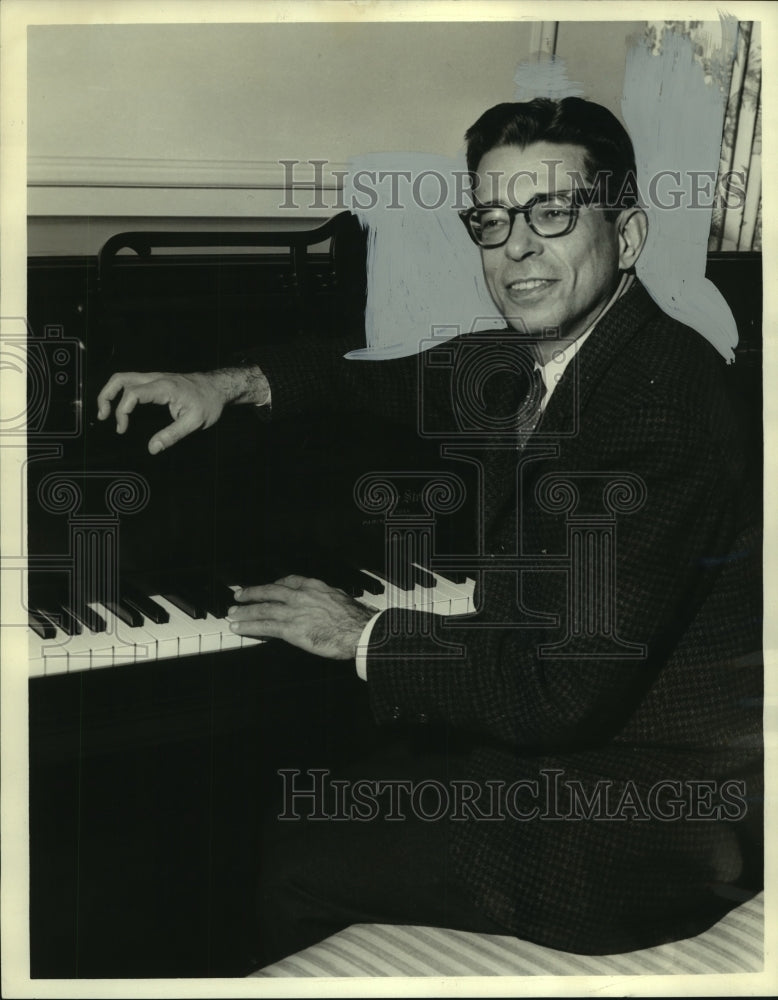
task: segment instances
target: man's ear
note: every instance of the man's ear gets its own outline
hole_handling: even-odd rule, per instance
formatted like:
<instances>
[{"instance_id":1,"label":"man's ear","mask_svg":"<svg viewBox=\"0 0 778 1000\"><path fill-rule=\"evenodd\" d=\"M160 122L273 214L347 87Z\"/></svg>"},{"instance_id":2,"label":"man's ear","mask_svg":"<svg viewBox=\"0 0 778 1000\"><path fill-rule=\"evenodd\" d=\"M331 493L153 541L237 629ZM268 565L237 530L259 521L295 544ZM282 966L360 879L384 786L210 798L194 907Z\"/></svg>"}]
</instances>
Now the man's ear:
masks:
<instances>
[{"instance_id":1,"label":"man's ear","mask_svg":"<svg viewBox=\"0 0 778 1000\"><path fill-rule=\"evenodd\" d=\"M616 221L619 244L619 269L628 270L634 267L642 251L647 237L648 227L648 221L643 208L637 206L622 210Z\"/></svg>"}]
</instances>

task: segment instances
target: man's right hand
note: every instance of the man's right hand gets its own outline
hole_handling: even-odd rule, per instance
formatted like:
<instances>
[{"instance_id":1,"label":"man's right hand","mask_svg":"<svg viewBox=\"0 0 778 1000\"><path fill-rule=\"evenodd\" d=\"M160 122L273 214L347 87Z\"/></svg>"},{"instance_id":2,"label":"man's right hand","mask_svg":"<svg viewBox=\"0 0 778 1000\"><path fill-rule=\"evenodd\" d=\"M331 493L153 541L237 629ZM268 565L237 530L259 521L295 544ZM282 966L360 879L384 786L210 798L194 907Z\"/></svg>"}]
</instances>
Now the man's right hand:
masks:
<instances>
[{"instance_id":1,"label":"man's right hand","mask_svg":"<svg viewBox=\"0 0 778 1000\"><path fill-rule=\"evenodd\" d=\"M154 435L149 441L148 450L152 455L170 447L194 431L210 427L218 421L227 403L252 402L261 405L269 402L269 386L259 367L221 369L210 372L181 374L150 372L141 373L133 372L115 373L98 394L98 420L106 420L110 415L112 402L122 393L115 409L116 429L121 434L127 430L130 415L139 403L152 403L168 406L173 422Z\"/></svg>"}]
</instances>

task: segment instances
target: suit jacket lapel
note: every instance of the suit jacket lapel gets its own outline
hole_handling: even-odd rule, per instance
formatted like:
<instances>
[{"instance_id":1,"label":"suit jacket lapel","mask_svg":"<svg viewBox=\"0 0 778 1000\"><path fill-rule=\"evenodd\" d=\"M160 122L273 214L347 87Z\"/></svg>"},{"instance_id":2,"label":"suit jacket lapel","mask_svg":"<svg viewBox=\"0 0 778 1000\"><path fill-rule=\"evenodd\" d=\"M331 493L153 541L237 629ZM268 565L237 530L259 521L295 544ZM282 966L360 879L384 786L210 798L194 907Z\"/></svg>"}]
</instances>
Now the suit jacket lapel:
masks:
<instances>
[{"instance_id":1,"label":"suit jacket lapel","mask_svg":"<svg viewBox=\"0 0 778 1000\"><path fill-rule=\"evenodd\" d=\"M642 285L638 281L611 308L604 318L599 322L587 340L565 370L548 403L537 432L552 437L573 436L577 431L577 421L588 400L602 378L621 353L629 350L630 342L658 309Z\"/></svg>"}]
</instances>

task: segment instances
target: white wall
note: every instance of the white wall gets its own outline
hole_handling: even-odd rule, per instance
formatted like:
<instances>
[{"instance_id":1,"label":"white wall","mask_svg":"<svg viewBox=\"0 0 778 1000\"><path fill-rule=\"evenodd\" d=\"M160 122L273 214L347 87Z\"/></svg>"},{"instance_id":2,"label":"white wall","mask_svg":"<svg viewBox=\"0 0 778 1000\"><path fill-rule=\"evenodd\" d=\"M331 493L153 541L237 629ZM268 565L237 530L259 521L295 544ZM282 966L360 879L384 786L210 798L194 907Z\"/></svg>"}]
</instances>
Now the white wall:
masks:
<instances>
[{"instance_id":1,"label":"white wall","mask_svg":"<svg viewBox=\"0 0 778 1000\"><path fill-rule=\"evenodd\" d=\"M263 161L315 155L342 162L351 154L398 147L439 152L455 143L465 124L482 110L485 102L511 98L513 65L529 51L529 25L515 24L324 24L69 26L32 29L30 39L30 152L34 155Z\"/></svg>"},{"instance_id":2,"label":"white wall","mask_svg":"<svg viewBox=\"0 0 778 1000\"><path fill-rule=\"evenodd\" d=\"M29 199L31 254L94 252L110 232L130 228L207 226L215 219L238 225L290 221L290 211L280 211L284 174L280 159L325 159L340 168L351 155L389 150L454 154L461 148L463 131L489 105L514 98L513 76L518 62L527 58L538 36L529 22L183 25L57 25L28 29ZM636 25L611 23L591 25L561 24L557 50L568 62L570 79L582 81L587 93L618 112L627 38ZM332 214L323 209L304 213L298 224Z\"/></svg>"},{"instance_id":3,"label":"white wall","mask_svg":"<svg viewBox=\"0 0 778 1000\"><path fill-rule=\"evenodd\" d=\"M640 35L646 25L644 21L592 22L560 22L557 37L557 54L564 58L569 79L581 84L584 97L604 105L622 120L621 103L627 52L632 39Z\"/></svg>"}]
</instances>

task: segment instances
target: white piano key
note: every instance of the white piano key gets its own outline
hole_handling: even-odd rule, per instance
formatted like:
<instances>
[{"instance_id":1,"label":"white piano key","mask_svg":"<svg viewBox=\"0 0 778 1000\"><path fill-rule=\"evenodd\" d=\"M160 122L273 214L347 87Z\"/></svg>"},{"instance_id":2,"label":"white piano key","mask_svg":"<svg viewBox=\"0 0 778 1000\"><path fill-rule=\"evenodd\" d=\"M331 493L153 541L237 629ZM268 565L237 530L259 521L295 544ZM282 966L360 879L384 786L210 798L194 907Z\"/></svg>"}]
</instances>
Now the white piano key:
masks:
<instances>
[{"instance_id":1,"label":"white piano key","mask_svg":"<svg viewBox=\"0 0 778 1000\"><path fill-rule=\"evenodd\" d=\"M244 648L266 642L266 640L258 638L241 635L232 631L230 627L230 622L224 619L225 629L221 636L222 642L222 649L226 650L238 648Z\"/></svg>"},{"instance_id":2,"label":"white piano key","mask_svg":"<svg viewBox=\"0 0 778 1000\"><path fill-rule=\"evenodd\" d=\"M432 589L416 582L409 591L395 586L387 585L387 597L392 606L425 612L432 612L434 608L434 595Z\"/></svg>"},{"instance_id":3,"label":"white piano key","mask_svg":"<svg viewBox=\"0 0 778 1000\"><path fill-rule=\"evenodd\" d=\"M440 586L440 579L433 573L429 570L425 570L434 578L434 584L430 587L423 588L425 594L422 600L425 606L425 610L430 610L435 613L442 615L448 615L452 613L452 595L450 591ZM426 569L414 562L418 569Z\"/></svg>"},{"instance_id":4,"label":"white piano key","mask_svg":"<svg viewBox=\"0 0 778 1000\"><path fill-rule=\"evenodd\" d=\"M44 652L45 666L45 675L50 675L90 669L92 653L95 642L96 636L85 629L78 635L68 636L58 629L57 638L48 643Z\"/></svg>"},{"instance_id":5,"label":"white piano key","mask_svg":"<svg viewBox=\"0 0 778 1000\"><path fill-rule=\"evenodd\" d=\"M71 639L58 630L57 635L54 639L40 640L36 643L37 649L37 654L35 658L35 671L37 676L46 676L69 672L69 657L66 644Z\"/></svg>"},{"instance_id":6,"label":"white piano key","mask_svg":"<svg viewBox=\"0 0 778 1000\"><path fill-rule=\"evenodd\" d=\"M95 646L101 646L100 636L112 637L113 663L107 662L108 656L107 651L96 666L118 666L152 661L160 658L159 643L148 625L153 624L148 622L143 626L131 626L121 620L103 604L95 603L90 607L105 619L107 627L106 632L94 637Z\"/></svg>"},{"instance_id":7,"label":"white piano key","mask_svg":"<svg viewBox=\"0 0 778 1000\"><path fill-rule=\"evenodd\" d=\"M91 661L91 650L83 653L79 656L76 666L73 666L69 654L60 652L59 653L47 651L44 655L44 676L50 676L67 673L74 669L79 670L89 669Z\"/></svg>"},{"instance_id":8,"label":"white piano key","mask_svg":"<svg viewBox=\"0 0 778 1000\"><path fill-rule=\"evenodd\" d=\"M155 658L161 659L176 658L179 654L179 647L180 625L172 619L166 623L156 623L144 618L144 628L153 637L155 644ZM152 599L161 606L163 600L155 594Z\"/></svg>"},{"instance_id":9,"label":"white piano key","mask_svg":"<svg viewBox=\"0 0 778 1000\"><path fill-rule=\"evenodd\" d=\"M107 646L94 649L91 654L89 669L91 670L111 667L125 665L130 662L135 662L125 659L117 661L115 655L115 650L114 646Z\"/></svg>"},{"instance_id":10,"label":"white piano key","mask_svg":"<svg viewBox=\"0 0 778 1000\"><path fill-rule=\"evenodd\" d=\"M163 659L175 658L179 656L179 641L180 629L172 619L166 623L156 623L144 618L144 630L154 639L155 647L153 655L149 654L150 658ZM163 599L155 595L150 598L162 607Z\"/></svg>"},{"instance_id":11,"label":"white piano key","mask_svg":"<svg viewBox=\"0 0 778 1000\"><path fill-rule=\"evenodd\" d=\"M138 629L132 627L122 620L102 602L96 601L87 605L106 622L106 631L97 635L107 640L106 647L110 645L117 649L117 654L120 654L122 648L127 647L126 658L134 658L133 648L141 638Z\"/></svg>"},{"instance_id":12,"label":"white piano key","mask_svg":"<svg viewBox=\"0 0 778 1000\"><path fill-rule=\"evenodd\" d=\"M387 581L372 571L361 571L382 584L383 592L379 595L366 593L359 598L360 602L379 611L385 610L389 607L396 607L445 614L450 613L451 601L447 594L439 595L431 588L427 588L420 584L415 584L412 590L405 590Z\"/></svg>"},{"instance_id":13,"label":"white piano key","mask_svg":"<svg viewBox=\"0 0 778 1000\"><path fill-rule=\"evenodd\" d=\"M161 596L155 595L151 598L170 614L170 622L164 625L150 624L149 628L155 635L166 636L170 635L178 638L178 652L172 655L190 655L194 653L217 652L224 650L235 649L258 644L264 640L239 635L231 631L228 619L220 619L208 613L205 619L192 619Z\"/></svg>"},{"instance_id":14,"label":"white piano key","mask_svg":"<svg viewBox=\"0 0 778 1000\"><path fill-rule=\"evenodd\" d=\"M106 623L106 630L96 635L93 641L93 647L90 664L90 669L98 669L131 664L135 662L135 650L134 643L126 642L119 631L119 625L124 626L115 615L99 602L91 602L87 605L96 613L102 617Z\"/></svg>"},{"instance_id":15,"label":"white piano key","mask_svg":"<svg viewBox=\"0 0 778 1000\"><path fill-rule=\"evenodd\" d=\"M101 603L95 602L89 606L106 621L107 631L95 634L85 628L78 636L67 636L59 627L53 640L30 639L29 676L41 676L100 668L237 649L263 644L266 640L240 635L231 631L229 621L208 614L206 619L193 619L159 595L148 595L169 614L169 622L157 624L145 618L143 626L133 628L120 620ZM371 571L363 570L364 574L380 583L383 592L375 595L366 591L358 599L366 606L380 612L391 606L428 611L439 614L465 614L474 612L473 596L476 582L471 578L462 583L453 583L440 573L428 571L435 582L434 588L417 584L409 591L390 583Z\"/></svg>"},{"instance_id":16,"label":"white piano key","mask_svg":"<svg viewBox=\"0 0 778 1000\"><path fill-rule=\"evenodd\" d=\"M200 652L218 652L222 647L222 638L225 631L229 631L229 626L225 619L218 619L208 612L205 619L201 621L200 644Z\"/></svg>"},{"instance_id":17,"label":"white piano key","mask_svg":"<svg viewBox=\"0 0 778 1000\"><path fill-rule=\"evenodd\" d=\"M389 606L386 591L386 582L374 573L366 570L360 570L364 575L376 580L380 583L383 589L380 594L374 594L366 591L356 599L364 605L377 611L384 611Z\"/></svg>"},{"instance_id":18,"label":"white piano key","mask_svg":"<svg viewBox=\"0 0 778 1000\"><path fill-rule=\"evenodd\" d=\"M55 652L59 653L60 659L57 665L59 669L55 672L67 672L67 654L64 648L68 642L69 638L50 617L43 615L55 627L55 635L50 638L42 638L30 629L29 636L29 676L46 676L47 656Z\"/></svg>"},{"instance_id":19,"label":"white piano key","mask_svg":"<svg viewBox=\"0 0 778 1000\"><path fill-rule=\"evenodd\" d=\"M178 657L179 644L177 635L159 635L156 630L162 626L152 623L149 631L150 643L136 646L136 664L155 660L170 659Z\"/></svg>"},{"instance_id":20,"label":"white piano key","mask_svg":"<svg viewBox=\"0 0 778 1000\"><path fill-rule=\"evenodd\" d=\"M33 678L45 676L45 669L46 661L44 653L43 642L36 636L30 639L28 650L28 675Z\"/></svg>"},{"instance_id":21,"label":"white piano key","mask_svg":"<svg viewBox=\"0 0 778 1000\"><path fill-rule=\"evenodd\" d=\"M435 592L434 588L425 587L419 584L415 584L413 594L413 605L414 609L422 612L446 615L450 613L450 600L443 598Z\"/></svg>"},{"instance_id":22,"label":"white piano key","mask_svg":"<svg viewBox=\"0 0 778 1000\"><path fill-rule=\"evenodd\" d=\"M380 612L384 611L388 608L389 604L385 593L378 595L367 593L357 598L357 601L369 609L375 612Z\"/></svg>"},{"instance_id":23,"label":"white piano key","mask_svg":"<svg viewBox=\"0 0 778 1000\"><path fill-rule=\"evenodd\" d=\"M468 578L462 583L456 583L434 571L430 571L436 582L436 589L442 598L447 597L451 603L451 614L466 614L475 612L473 600L475 582L472 578Z\"/></svg>"},{"instance_id":24,"label":"white piano key","mask_svg":"<svg viewBox=\"0 0 778 1000\"><path fill-rule=\"evenodd\" d=\"M375 577L384 585L384 593L388 607L413 609L413 592L406 591L378 576Z\"/></svg>"},{"instance_id":25,"label":"white piano key","mask_svg":"<svg viewBox=\"0 0 778 1000\"><path fill-rule=\"evenodd\" d=\"M264 643L268 640L262 638L246 636L241 636L241 647L244 648L253 646Z\"/></svg>"},{"instance_id":26,"label":"white piano key","mask_svg":"<svg viewBox=\"0 0 778 1000\"><path fill-rule=\"evenodd\" d=\"M159 644L153 630L155 624L144 618L144 626L130 626L116 617L106 608L103 613L108 621L109 631L115 624L117 640L114 645L117 666L123 662L144 662L160 658Z\"/></svg>"},{"instance_id":27,"label":"white piano key","mask_svg":"<svg viewBox=\"0 0 778 1000\"><path fill-rule=\"evenodd\" d=\"M225 629L221 635L221 648L225 650L241 648L249 643L244 642L245 637L231 631L229 627L229 622L225 622Z\"/></svg>"},{"instance_id":28,"label":"white piano key","mask_svg":"<svg viewBox=\"0 0 778 1000\"><path fill-rule=\"evenodd\" d=\"M167 611L170 617L171 632L176 632L178 639L178 655L183 656L196 654L200 652L199 620L190 617L181 611L163 597L154 595L152 599Z\"/></svg>"},{"instance_id":29,"label":"white piano key","mask_svg":"<svg viewBox=\"0 0 778 1000\"><path fill-rule=\"evenodd\" d=\"M224 627L221 636L221 648L225 650L240 648L244 648L263 643L267 640L244 636L232 631L230 627L230 622L227 618L222 620ZM236 584L228 586L234 593L242 587Z\"/></svg>"}]
</instances>

